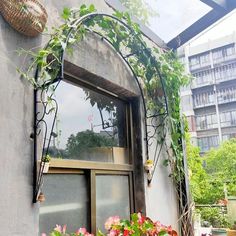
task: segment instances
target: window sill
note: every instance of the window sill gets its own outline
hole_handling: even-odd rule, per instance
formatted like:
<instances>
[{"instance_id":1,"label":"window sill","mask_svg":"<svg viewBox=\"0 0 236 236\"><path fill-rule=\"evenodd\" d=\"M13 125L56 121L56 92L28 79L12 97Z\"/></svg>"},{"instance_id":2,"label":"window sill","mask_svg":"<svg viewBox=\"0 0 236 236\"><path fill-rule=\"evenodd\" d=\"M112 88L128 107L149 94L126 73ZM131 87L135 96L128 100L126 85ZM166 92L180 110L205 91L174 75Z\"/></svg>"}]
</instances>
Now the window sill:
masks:
<instances>
[{"instance_id":1,"label":"window sill","mask_svg":"<svg viewBox=\"0 0 236 236\"><path fill-rule=\"evenodd\" d=\"M100 162L84 161L78 160L60 159L52 158L50 162L50 168L61 168L80 169L87 169L106 170L112 170L127 171L131 171L133 170L133 166L128 164L122 164L108 163Z\"/></svg>"}]
</instances>

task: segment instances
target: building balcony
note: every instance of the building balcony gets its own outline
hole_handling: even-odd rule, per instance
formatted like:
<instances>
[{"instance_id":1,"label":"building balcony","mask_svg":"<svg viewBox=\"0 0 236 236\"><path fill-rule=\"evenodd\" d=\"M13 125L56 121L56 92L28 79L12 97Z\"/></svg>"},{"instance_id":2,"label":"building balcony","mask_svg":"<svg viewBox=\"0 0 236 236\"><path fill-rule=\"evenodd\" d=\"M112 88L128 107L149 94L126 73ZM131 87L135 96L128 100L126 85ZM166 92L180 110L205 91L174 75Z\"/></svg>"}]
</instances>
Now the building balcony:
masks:
<instances>
[{"instance_id":1,"label":"building balcony","mask_svg":"<svg viewBox=\"0 0 236 236\"><path fill-rule=\"evenodd\" d=\"M218 124L217 123L215 124L209 124L197 126L196 130L197 128L197 131L201 131L214 129L218 128Z\"/></svg>"},{"instance_id":2,"label":"building balcony","mask_svg":"<svg viewBox=\"0 0 236 236\"><path fill-rule=\"evenodd\" d=\"M190 71L200 70L201 69L205 69L209 67L210 69L211 65L210 62L206 62L208 63L202 63L191 65L190 63L189 67Z\"/></svg>"},{"instance_id":3,"label":"building balcony","mask_svg":"<svg viewBox=\"0 0 236 236\"><path fill-rule=\"evenodd\" d=\"M212 106L216 105L215 104L214 102L207 102L209 103L199 104L194 104L194 109L198 108L202 108Z\"/></svg>"},{"instance_id":4,"label":"building balcony","mask_svg":"<svg viewBox=\"0 0 236 236\"><path fill-rule=\"evenodd\" d=\"M230 81L231 80L235 80L236 78L236 74L231 74L233 75L228 75L217 78L216 77L216 81L220 83L223 82Z\"/></svg>"},{"instance_id":5,"label":"building balcony","mask_svg":"<svg viewBox=\"0 0 236 236\"><path fill-rule=\"evenodd\" d=\"M227 56L226 56L215 58L213 58L213 64L215 64L213 65L222 63L236 59L236 54L235 53Z\"/></svg>"},{"instance_id":6,"label":"building balcony","mask_svg":"<svg viewBox=\"0 0 236 236\"><path fill-rule=\"evenodd\" d=\"M197 80L193 80L191 88L194 89L203 87L208 86L209 86L213 85L213 81L212 80L210 81L199 81L196 79Z\"/></svg>"},{"instance_id":7,"label":"building balcony","mask_svg":"<svg viewBox=\"0 0 236 236\"><path fill-rule=\"evenodd\" d=\"M222 99L222 97L218 97L218 104L224 104L234 102L236 101L236 97L235 96L233 97L229 97L229 95L225 95Z\"/></svg>"},{"instance_id":8,"label":"building balcony","mask_svg":"<svg viewBox=\"0 0 236 236\"><path fill-rule=\"evenodd\" d=\"M236 119L233 120L224 122L221 122L221 126L222 128L236 126Z\"/></svg>"}]
</instances>

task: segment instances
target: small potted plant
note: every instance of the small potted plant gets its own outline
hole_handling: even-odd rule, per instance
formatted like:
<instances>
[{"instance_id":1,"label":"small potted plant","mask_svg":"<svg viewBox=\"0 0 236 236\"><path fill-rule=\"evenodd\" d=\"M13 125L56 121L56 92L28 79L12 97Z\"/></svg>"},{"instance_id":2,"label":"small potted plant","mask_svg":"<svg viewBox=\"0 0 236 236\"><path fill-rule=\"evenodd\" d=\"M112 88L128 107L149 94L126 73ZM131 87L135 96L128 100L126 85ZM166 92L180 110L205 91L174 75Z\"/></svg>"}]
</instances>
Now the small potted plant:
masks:
<instances>
[{"instance_id":1,"label":"small potted plant","mask_svg":"<svg viewBox=\"0 0 236 236\"><path fill-rule=\"evenodd\" d=\"M149 159L148 161L147 159L144 165L144 169L148 172L150 172L153 168L153 161Z\"/></svg>"},{"instance_id":2,"label":"small potted plant","mask_svg":"<svg viewBox=\"0 0 236 236\"><path fill-rule=\"evenodd\" d=\"M41 168L43 168L43 173L48 173L50 164L50 159L51 159L50 155L45 155L47 156L43 157L41 165Z\"/></svg>"},{"instance_id":3,"label":"small potted plant","mask_svg":"<svg viewBox=\"0 0 236 236\"><path fill-rule=\"evenodd\" d=\"M153 161L151 160L146 160L145 164L144 165L144 169L145 169L147 173L148 184L149 186L152 178L153 165Z\"/></svg>"}]
</instances>

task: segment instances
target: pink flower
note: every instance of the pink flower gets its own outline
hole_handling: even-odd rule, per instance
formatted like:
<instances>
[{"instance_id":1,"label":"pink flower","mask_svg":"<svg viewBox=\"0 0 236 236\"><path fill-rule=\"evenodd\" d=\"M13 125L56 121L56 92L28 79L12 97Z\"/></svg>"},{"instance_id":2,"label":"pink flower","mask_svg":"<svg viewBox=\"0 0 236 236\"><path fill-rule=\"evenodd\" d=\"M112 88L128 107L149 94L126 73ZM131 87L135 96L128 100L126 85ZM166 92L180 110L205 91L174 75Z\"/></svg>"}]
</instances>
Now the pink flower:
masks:
<instances>
[{"instance_id":1,"label":"pink flower","mask_svg":"<svg viewBox=\"0 0 236 236\"><path fill-rule=\"evenodd\" d=\"M109 234L107 235L110 236L118 236L119 235L119 231L117 230L110 230Z\"/></svg>"},{"instance_id":2,"label":"pink flower","mask_svg":"<svg viewBox=\"0 0 236 236\"><path fill-rule=\"evenodd\" d=\"M86 228L80 228L79 231L79 233L81 233L85 234L87 232Z\"/></svg>"},{"instance_id":3,"label":"pink flower","mask_svg":"<svg viewBox=\"0 0 236 236\"><path fill-rule=\"evenodd\" d=\"M41 236L48 236L44 233L43 232Z\"/></svg>"},{"instance_id":4,"label":"pink flower","mask_svg":"<svg viewBox=\"0 0 236 236\"><path fill-rule=\"evenodd\" d=\"M80 234L81 233L82 234L86 234L87 232L86 228L79 228L76 232L76 234Z\"/></svg>"},{"instance_id":5,"label":"pink flower","mask_svg":"<svg viewBox=\"0 0 236 236\"><path fill-rule=\"evenodd\" d=\"M56 231L60 233L62 233L62 226L60 225L56 225L56 228L55 226L54 231Z\"/></svg>"},{"instance_id":6,"label":"pink flower","mask_svg":"<svg viewBox=\"0 0 236 236\"><path fill-rule=\"evenodd\" d=\"M64 225L62 229L63 234L67 233L66 232L67 225Z\"/></svg>"},{"instance_id":7,"label":"pink flower","mask_svg":"<svg viewBox=\"0 0 236 236\"><path fill-rule=\"evenodd\" d=\"M141 213L139 213L137 214L138 218L138 224L142 225L144 223L145 219L144 215L143 217Z\"/></svg>"},{"instance_id":8,"label":"pink flower","mask_svg":"<svg viewBox=\"0 0 236 236\"><path fill-rule=\"evenodd\" d=\"M106 220L105 224L105 228L106 230L110 230L113 225L118 225L120 223L120 219L119 216L112 216L114 217L110 217Z\"/></svg>"},{"instance_id":9,"label":"pink flower","mask_svg":"<svg viewBox=\"0 0 236 236\"><path fill-rule=\"evenodd\" d=\"M66 233L66 229L67 227L65 224L63 227L60 225L56 225L56 228L55 226L54 231L58 231L57 232L65 234Z\"/></svg>"},{"instance_id":10,"label":"pink flower","mask_svg":"<svg viewBox=\"0 0 236 236\"><path fill-rule=\"evenodd\" d=\"M86 228L80 228L76 231L76 235L78 235L82 234L84 236L93 236L95 235L88 233L90 232L87 232Z\"/></svg>"}]
</instances>

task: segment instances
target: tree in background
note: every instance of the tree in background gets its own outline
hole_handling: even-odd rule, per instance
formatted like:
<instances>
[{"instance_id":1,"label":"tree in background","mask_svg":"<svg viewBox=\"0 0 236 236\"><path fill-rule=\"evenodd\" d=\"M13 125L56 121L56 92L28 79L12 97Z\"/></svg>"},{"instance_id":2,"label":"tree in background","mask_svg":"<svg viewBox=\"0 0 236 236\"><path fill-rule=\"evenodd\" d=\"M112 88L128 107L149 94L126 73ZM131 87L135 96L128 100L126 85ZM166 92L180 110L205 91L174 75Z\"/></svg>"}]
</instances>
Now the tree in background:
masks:
<instances>
[{"instance_id":1,"label":"tree in background","mask_svg":"<svg viewBox=\"0 0 236 236\"><path fill-rule=\"evenodd\" d=\"M199 148L194 146L190 143L190 139L188 136L187 139L186 144L187 148L187 156L189 171L190 187L193 199L195 203L200 204L212 204L217 203L220 199L224 199L224 184L228 185L227 186L228 195L236 195L236 139L232 139L221 144L221 146L217 149L212 149L202 158L199 153ZM203 166L203 162L205 162L204 167Z\"/></svg>"},{"instance_id":2,"label":"tree in background","mask_svg":"<svg viewBox=\"0 0 236 236\"><path fill-rule=\"evenodd\" d=\"M228 195L232 195L235 196L236 194L236 139L231 139L221 144L219 148L210 150L205 156L204 158L206 162L206 172L208 173L209 179L214 187L215 196L219 199L225 198L224 197L224 184L226 184L228 193Z\"/></svg>"},{"instance_id":3,"label":"tree in background","mask_svg":"<svg viewBox=\"0 0 236 236\"><path fill-rule=\"evenodd\" d=\"M111 147L115 145L114 139L110 138L112 137L107 137L94 132L89 130L85 130L87 131L78 132L76 135L72 134L70 136L68 139L66 146L66 151L69 158L77 158L78 156L89 148L98 147Z\"/></svg>"},{"instance_id":4,"label":"tree in background","mask_svg":"<svg viewBox=\"0 0 236 236\"><path fill-rule=\"evenodd\" d=\"M203 160L199 153L199 147L194 146L191 144L189 134L187 134L186 137L186 149L188 165L189 173L189 180L192 197L195 203L200 204L208 204L211 200L211 192L210 194L211 184L209 183L209 179L207 174L204 168L203 167Z\"/></svg>"},{"instance_id":5,"label":"tree in background","mask_svg":"<svg viewBox=\"0 0 236 236\"><path fill-rule=\"evenodd\" d=\"M128 10L130 14L136 17L145 24L149 25L148 21L150 17L158 16L158 13L154 10L151 7L145 0L120 0L120 1Z\"/></svg>"}]
</instances>

